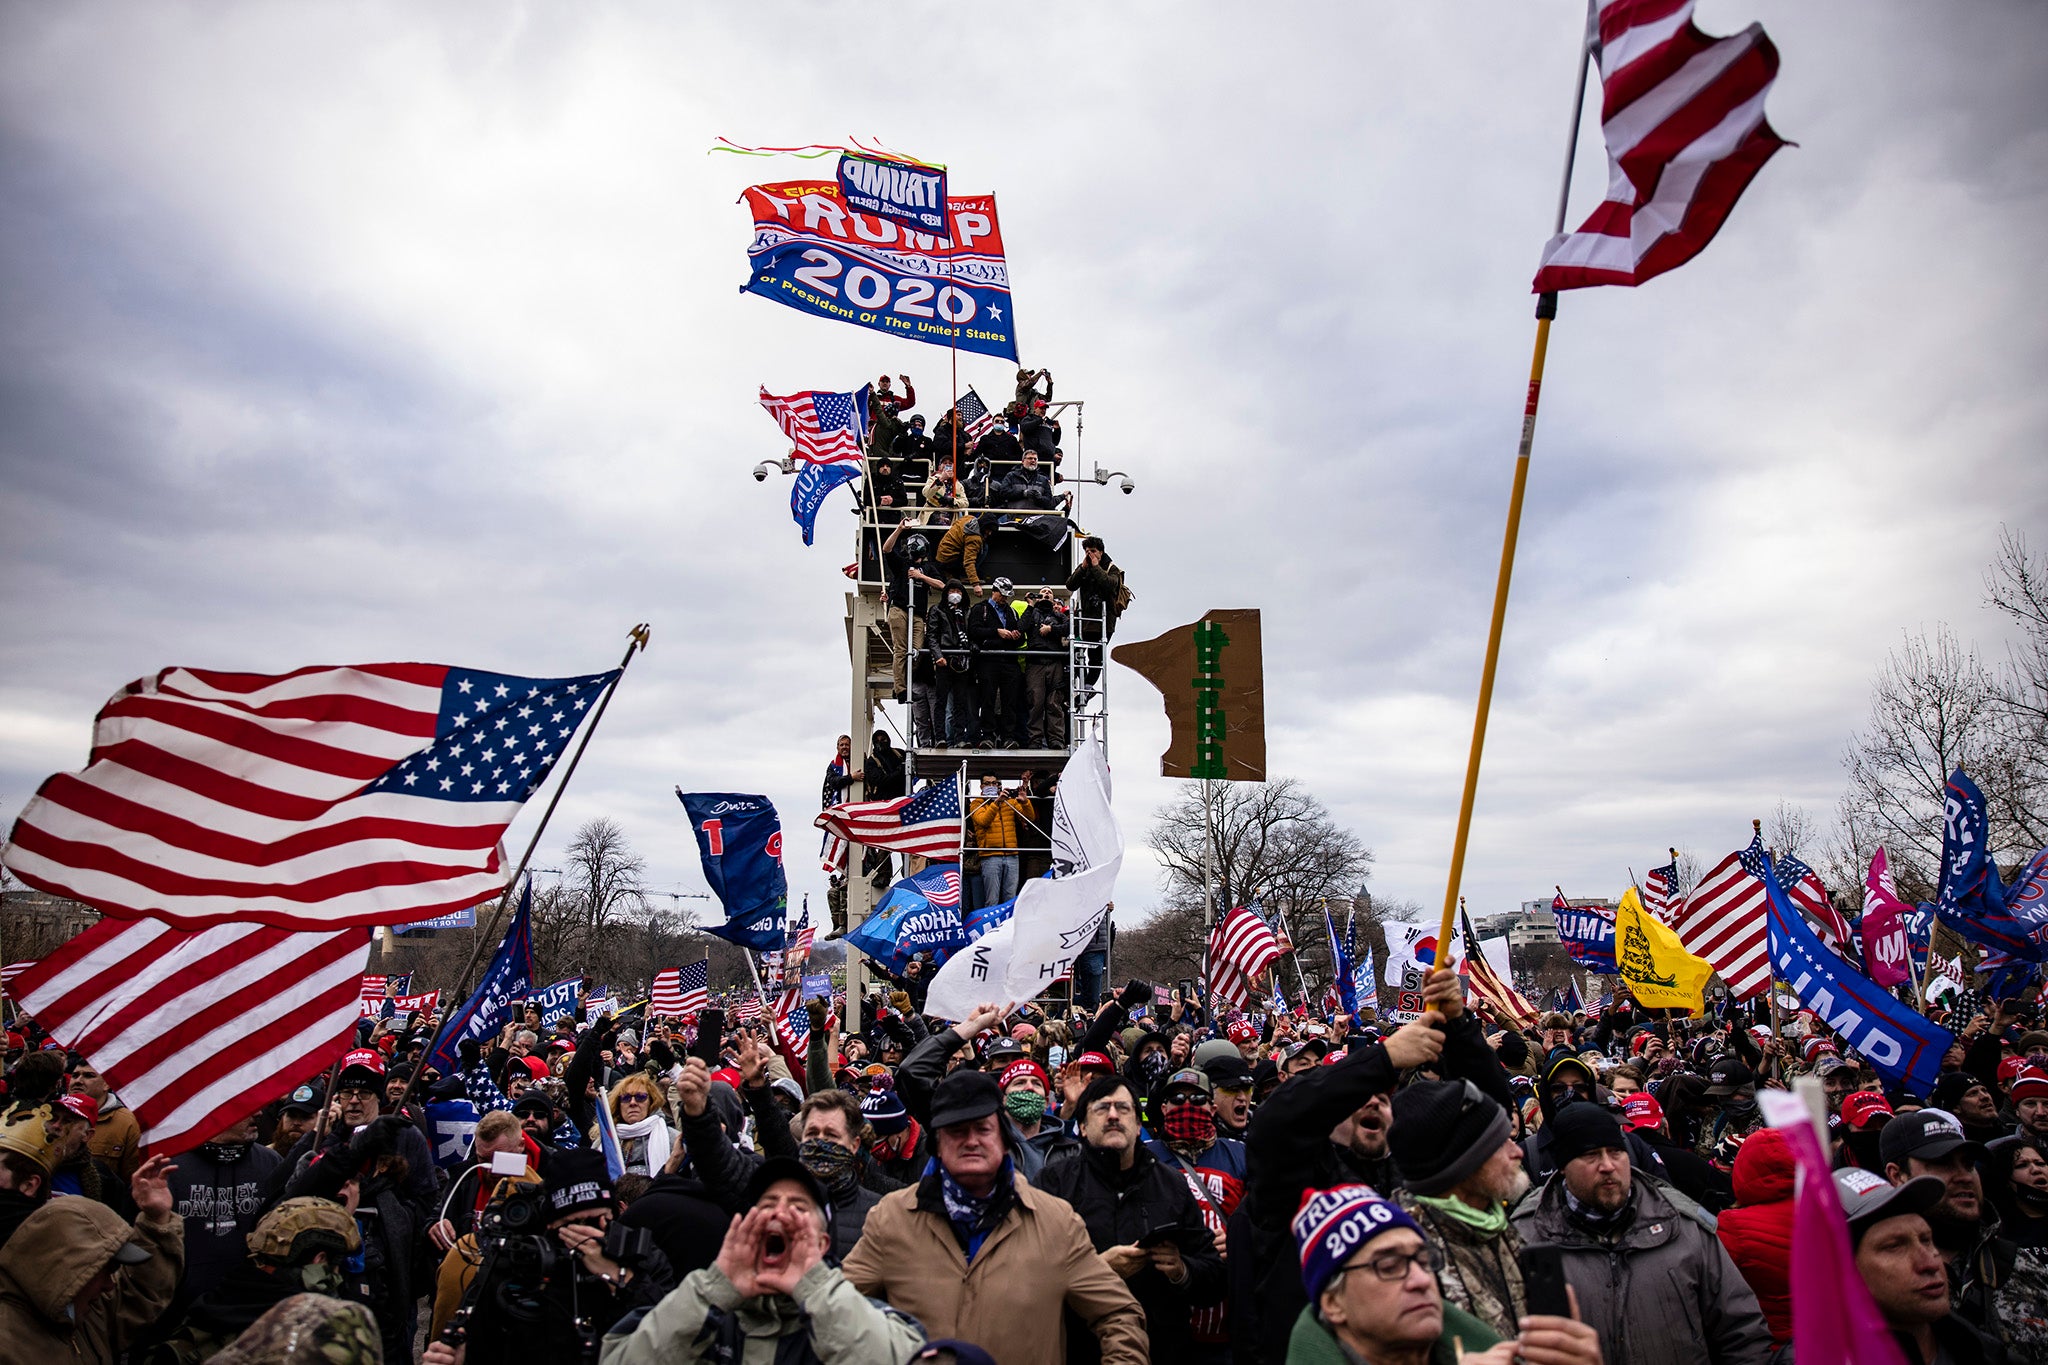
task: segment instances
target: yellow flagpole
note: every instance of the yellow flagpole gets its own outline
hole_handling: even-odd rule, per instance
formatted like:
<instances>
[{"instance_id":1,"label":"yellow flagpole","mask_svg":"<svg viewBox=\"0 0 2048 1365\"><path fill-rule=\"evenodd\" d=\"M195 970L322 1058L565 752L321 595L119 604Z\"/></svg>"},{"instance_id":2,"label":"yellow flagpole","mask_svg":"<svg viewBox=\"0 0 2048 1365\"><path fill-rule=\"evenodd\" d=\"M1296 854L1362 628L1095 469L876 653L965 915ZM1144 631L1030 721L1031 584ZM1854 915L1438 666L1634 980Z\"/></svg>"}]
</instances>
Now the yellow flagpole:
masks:
<instances>
[{"instance_id":1,"label":"yellow flagpole","mask_svg":"<svg viewBox=\"0 0 2048 1365\"><path fill-rule=\"evenodd\" d=\"M1551 323L1556 314L1556 292L1540 294L1536 310L1537 322L1529 382L1468 759L1438 938L1443 948L1444 965L1449 965L1447 948L1453 934L1503 630L1527 482ZM1554 233L1562 233L1592 51L1590 24L1581 41L1581 60Z\"/></svg>"}]
</instances>

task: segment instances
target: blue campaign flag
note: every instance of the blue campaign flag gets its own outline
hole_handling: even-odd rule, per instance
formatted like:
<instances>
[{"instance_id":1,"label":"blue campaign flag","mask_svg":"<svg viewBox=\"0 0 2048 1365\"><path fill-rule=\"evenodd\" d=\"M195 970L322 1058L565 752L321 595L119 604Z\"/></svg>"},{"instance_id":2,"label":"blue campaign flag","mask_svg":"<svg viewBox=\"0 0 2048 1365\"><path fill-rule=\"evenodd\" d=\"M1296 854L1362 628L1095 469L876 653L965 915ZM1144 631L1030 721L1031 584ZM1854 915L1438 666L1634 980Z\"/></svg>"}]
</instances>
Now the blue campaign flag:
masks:
<instances>
[{"instance_id":1,"label":"blue campaign flag","mask_svg":"<svg viewBox=\"0 0 2048 1365\"><path fill-rule=\"evenodd\" d=\"M1345 949L1335 933L1327 902L1323 906L1327 936L1329 940L1333 961L1333 972L1338 990L1340 1007L1346 1014L1355 1015L1359 1007L1356 985Z\"/></svg>"},{"instance_id":2,"label":"blue campaign flag","mask_svg":"<svg viewBox=\"0 0 2048 1365\"><path fill-rule=\"evenodd\" d=\"M788 887L781 859L782 836L778 817L771 802L764 796L732 793L687 793L676 789L694 831L706 880L724 907L727 918L722 925L708 926L705 931L737 945L762 952L782 948Z\"/></svg>"},{"instance_id":3,"label":"blue campaign flag","mask_svg":"<svg viewBox=\"0 0 2048 1365\"><path fill-rule=\"evenodd\" d=\"M1584 1011L1584 1005L1575 982L1568 982L1560 999L1560 1012L1573 1015Z\"/></svg>"},{"instance_id":4,"label":"blue campaign flag","mask_svg":"<svg viewBox=\"0 0 2048 1365\"><path fill-rule=\"evenodd\" d=\"M437 1167L447 1171L458 1168L468 1159L481 1115L476 1105L467 1098L432 1101L425 1106L424 1113L432 1134L433 1158Z\"/></svg>"},{"instance_id":5,"label":"blue campaign flag","mask_svg":"<svg viewBox=\"0 0 2048 1365\"><path fill-rule=\"evenodd\" d=\"M1767 856L1763 879L1767 894L1770 955L1774 976L1789 983L1803 1006L1812 1010L1880 1073L1888 1087L1899 1086L1923 1098L1930 1092L1954 1035L1899 1001L1839 957L1818 938L1799 909L1790 903Z\"/></svg>"},{"instance_id":6,"label":"blue campaign flag","mask_svg":"<svg viewBox=\"0 0 2048 1365\"><path fill-rule=\"evenodd\" d=\"M833 996L833 989L829 973L803 974L800 985L800 1000L823 999L829 1003Z\"/></svg>"},{"instance_id":7,"label":"blue campaign flag","mask_svg":"<svg viewBox=\"0 0 2048 1365\"><path fill-rule=\"evenodd\" d=\"M948 229L945 214L947 178L944 168L842 152L837 170L840 193L848 208L941 235Z\"/></svg>"},{"instance_id":8,"label":"blue campaign flag","mask_svg":"<svg viewBox=\"0 0 2048 1365\"><path fill-rule=\"evenodd\" d=\"M471 906L464 909L396 926L393 931L399 935L423 931L433 931L462 928L473 928L476 924L476 906Z\"/></svg>"},{"instance_id":9,"label":"blue campaign flag","mask_svg":"<svg viewBox=\"0 0 2048 1365\"><path fill-rule=\"evenodd\" d=\"M895 974L901 974L915 953L949 954L969 941L960 916L961 876L957 864L936 864L897 882L886 892L871 915L845 937L847 942Z\"/></svg>"},{"instance_id":10,"label":"blue campaign flag","mask_svg":"<svg viewBox=\"0 0 2048 1365\"><path fill-rule=\"evenodd\" d=\"M511 1001L525 997L532 987L531 928L532 884L529 876L517 912L497 952L471 997L448 1017L429 1052L428 1063L446 1075L459 1070L458 1044L465 1039L483 1040L495 1034L511 1017Z\"/></svg>"},{"instance_id":11,"label":"blue campaign flag","mask_svg":"<svg viewBox=\"0 0 2048 1365\"><path fill-rule=\"evenodd\" d=\"M833 489L857 477L860 471L858 464L851 462L818 463L805 461L794 479L791 496L792 517L802 530L804 545L809 546L814 543L815 519L826 498Z\"/></svg>"},{"instance_id":12,"label":"blue campaign flag","mask_svg":"<svg viewBox=\"0 0 2048 1365\"><path fill-rule=\"evenodd\" d=\"M558 981L540 989L528 997L527 1004L539 1010L543 1027L549 1026L562 1019L574 1017L581 980L579 976Z\"/></svg>"},{"instance_id":13,"label":"blue campaign flag","mask_svg":"<svg viewBox=\"0 0 2048 1365\"><path fill-rule=\"evenodd\" d=\"M2044 959L2043 938L2048 936L2048 904L2039 890L2021 904L2005 890L1989 848L1989 820L1984 797L1971 779L1959 768L1947 781L1944 817L1941 880L1934 911L1940 920L1968 940L2030 963Z\"/></svg>"},{"instance_id":14,"label":"blue campaign flag","mask_svg":"<svg viewBox=\"0 0 2048 1365\"><path fill-rule=\"evenodd\" d=\"M1563 946L1574 963L1596 974L1619 975L1614 953L1616 929L1613 912L1597 906L1569 906L1560 895L1553 900L1552 911Z\"/></svg>"}]
</instances>

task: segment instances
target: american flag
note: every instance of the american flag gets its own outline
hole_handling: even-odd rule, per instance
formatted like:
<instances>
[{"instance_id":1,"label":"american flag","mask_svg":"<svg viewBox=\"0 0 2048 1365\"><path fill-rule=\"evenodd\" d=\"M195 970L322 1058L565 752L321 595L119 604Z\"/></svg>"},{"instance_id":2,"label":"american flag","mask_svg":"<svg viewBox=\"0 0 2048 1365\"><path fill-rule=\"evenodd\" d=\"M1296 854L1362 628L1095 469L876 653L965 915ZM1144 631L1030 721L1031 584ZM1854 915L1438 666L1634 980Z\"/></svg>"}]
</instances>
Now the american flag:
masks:
<instances>
[{"instance_id":1,"label":"american flag","mask_svg":"<svg viewBox=\"0 0 2048 1365\"><path fill-rule=\"evenodd\" d=\"M861 458L867 432L868 386L852 393L809 391L787 396L772 396L763 386L759 392L759 401L794 445L796 458L813 463L855 462Z\"/></svg>"},{"instance_id":2,"label":"american flag","mask_svg":"<svg viewBox=\"0 0 2048 1365\"><path fill-rule=\"evenodd\" d=\"M1670 925L1680 902L1676 892L1678 877L1675 857L1673 863L1650 869L1646 875L1643 896L1645 908L1662 923Z\"/></svg>"},{"instance_id":3,"label":"american flag","mask_svg":"<svg viewBox=\"0 0 2048 1365\"><path fill-rule=\"evenodd\" d=\"M0 966L0 992L11 993L12 984L17 977L37 964L37 960L21 960Z\"/></svg>"},{"instance_id":4,"label":"american flag","mask_svg":"<svg viewBox=\"0 0 2048 1365\"><path fill-rule=\"evenodd\" d=\"M1554 237L1546 246L1533 288L1538 292L1610 284L1633 286L1687 262L1710 242L1751 180L1784 141L1769 127L1764 110L1765 99L1778 70L1778 51L1757 24L1732 37L1711 39L1693 24L1691 0L1597 0L1597 53L1603 88L1602 121L1611 174L1605 200L1577 230Z\"/></svg>"},{"instance_id":5,"label":"american flag","mask_svg":"<svg viewBox=\"0 0 2048 1365\"><path fill-rule=\"evenodd\" d=\"M956 402L955 407L962 435L963 446L969 446L977 439L996 425L996 419L971 386L968 391Z\"/></svg>"},{"instance_id":6,"label":"american flag","mask_svg":"<svg viewBox=\"0 0 2048 1365\"><path fill-rule=\"evenodd\" d=\"M1793 904L1799 907L1815 925L1819 936L1839 953L1847 957L1852 953L1850 928L1844 916L1835 907L1818 875L1803 861L1791 855L1780 855L1775 859L1776 871L1780 884Z\"/></svg>"},{"instance_id":7,"label":"american flag","mask_svg":"<svg viewBox=\"0 0 2048 1365\"><path fill-rule=\"evenodd\" d=\"M1460 911L1466 949L1465 960L1461 968L1471 987L1477 1006L1500 1022L1524 1028L1535 1026L1541 1020L1538 1011L1508 982L1501 979L1487 959L1468 917Z\"/></svg>"},{"instance_id":8,"label":"american flag","mask_svg":"<svg viewBox=\"0 0 2048 1365\"><path fill-rule=\"evenodd\" d=\"M279 1094L324 1070L350 1043L359 1014L362 973L371 949L371 931L361 926L307 933L243 923L186 931L153 919L102 919L26 970L14 981L15 998L62 1044L89 1059L138 1117L150 1153L174 1155L208 1140Z\"/></svg>"},{"instance_id":9,"label":"american flag","mask_svg":"<svg viewBox=\"0 0 2048 1365\"><path fill-rule=\"evenodd\" d=\"M651 1015L688 1016L702 1012L708 1005L708 957L679 968L665 969L657 974L652 985L649 1007Z\"/></svg>"},{"instance_id":10,"label":"american flag","mask_svg":"<svg viewBox=\"0 0 2048 1365\"><path fill-rule=\"evenodd\" d=\"M1735 1000L1751 999L1765 990L1769 982L1767 895L1761 876L1764 852L1759 833L1748 847L1729 854L1705 874L1689 893L1673 927L1687 951L1712 963Z\"/></svg>"},{"instance_id":11,"label":"american flag","mask_svg":"<svg viewBox=\"0 0 2048 1365\"><path fill-rule=\"evenodd\" d=\"M732 1010L732 1018L742 1021L762 1018L762 1008L759 998L751 995L740 1000Z\"/></svg>"},{"instance_id":12,"label":"american flag","mask_svg":"<svg viewBox=\"0 0 2048 1365\"><path fill-rule=\"evenodd\" d=\"M502 890L507 872L498 841L618 672L557 679L521 677L431 664L403 663L301 669L281 676L172 668L127 686L99 711L88 767L49 778L21 811L3 860L25 883L122 917L151 916L190 928L231 921L307 929L402 923L470 907Z\"/></svg>"},{"instance_id":13,"label":"american flag","mask_svg":"<svg viewBox=\"0 0 2048 1365\"><path fill-rule=\"evenodd\" d=\"M939 860L957 860L962 832L962 812L956 785L952 780L941 780L908 797L834 805L817 815L816 826L852 842Z\"/></svg>"},{"instance_id":14,"label":"american flag","mask_svg":"<svg viewBox=\"0 0 2048 1365\"><path fill-rule=\"evenodd\" d=\"M1250 999L1252 984L1283 953L1278 942L1262 918L1246 907L1236 907L1215 924L1209 937L1204 972L1208 978L1213 1001L1223 1008L1243 1009Z\"/></svg>"},{"instance_id":15,"label":"american flag","mask_svg":"<svg viewBox=\"0 0 2048 1365\"><path fill-rule=\"evenodd\" d=\"M361 980L360 1000L366 1004L380 1004L387 997L389 977L381 975L364 975Z\"/></svg>"}]
</instances>

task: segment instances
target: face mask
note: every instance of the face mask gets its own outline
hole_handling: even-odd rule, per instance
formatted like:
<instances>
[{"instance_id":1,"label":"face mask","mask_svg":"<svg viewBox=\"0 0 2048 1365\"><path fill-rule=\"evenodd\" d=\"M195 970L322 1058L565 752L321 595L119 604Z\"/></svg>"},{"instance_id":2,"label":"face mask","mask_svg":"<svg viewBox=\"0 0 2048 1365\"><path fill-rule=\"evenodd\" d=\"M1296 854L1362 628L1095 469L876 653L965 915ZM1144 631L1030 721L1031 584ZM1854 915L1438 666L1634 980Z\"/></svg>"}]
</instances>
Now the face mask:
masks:
<instances>
[{"instance_id":1,"label":"face mask","mask_svg":"<svg viewBox=\"0 0 2048 1365\"><path fill-rule=\"evenodd\" d=\"M960 594L949 593L946 600L950 606L959 606L963 600Z\"/></svg>"},{"instance_id":2,"label":"face mask","mask_svg":"<svg viewBox=\"0 0 2048 1365\"><path fill-rule=\"evenodd\" d=\"M1216 1128L1214 1111L1204 1106L1186 1104L1172 1106L1165 1111L1163 1122L1169 1142L1173 1144L1206 1147L1214 1141Z\"/></svg>"},{"instance_id":3,"label":"face mask","mask_svg":"<svg viewBox=\"0 0 2048 1365\"><path fill-rule=\"evenodd\" d=\"M1170 1068L1171 1064L1168 1054L1163 1051L1154 1051L1145 1055L1138 1063L1140 1071L1148 1083L1155 1082L1164 1076Z\"/></svg>"},{"instance_id":4,"label":"face mask","mask_svg":"<svg viewBox=\"0 0 2048 1365\"><path fill-rule=\"evenodd\" d=\"M799 1147L799 1162L819 1180L831 1197L842 1198L858 1183L857 1153L828 1140L807 1138Z\"/></svg>"},{"instance_id":5,"label":"face mask","mask_svg":"<svg viewBox=\"0 0 2048 1365\"><path fill-rule=\"evenodd\" d=\"M323 1263L313 1263L299 1269L299 1279L302 1286L307 1292L337 1296L341 1295L343 1284L342 1278L336 1267Z\"/></svg>"},{"instance_id":6,"label":"face mask","mask_svg":"<svg viewBox=\"0 0 2048 1365\"><path fill-rule=\"evenodd\" d=\"M1047 1096L1022 1086L1004 1094L1004 1106L1007 1113L1020 1124L1030 1124L1038 1122L1044 1117L1047 1107Z\"/></svg>"}]
</instances>

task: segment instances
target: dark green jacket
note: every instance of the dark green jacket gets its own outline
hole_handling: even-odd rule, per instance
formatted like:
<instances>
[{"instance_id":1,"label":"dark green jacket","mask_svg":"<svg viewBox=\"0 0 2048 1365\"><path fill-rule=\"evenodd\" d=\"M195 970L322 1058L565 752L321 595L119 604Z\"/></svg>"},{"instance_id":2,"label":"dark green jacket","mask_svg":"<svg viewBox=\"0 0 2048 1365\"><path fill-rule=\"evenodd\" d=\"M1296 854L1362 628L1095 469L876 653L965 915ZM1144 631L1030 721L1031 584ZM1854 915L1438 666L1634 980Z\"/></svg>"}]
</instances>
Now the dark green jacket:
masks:
<instances>
[{"instance_id":1,"label":"dark green jacket","mask_svg":"<svg viewBox=\"0 0 2048 1365\"><path fill-rule=\"evenodd\" d=\"M1286 1357L1287 1365L1349 1365L1346 1353L1332 1332L1316 1318L1312 1308L1304 1308L1294 1324ZM1484 1351L1503 1339L1481 1321L1447 1302L1444 1306L1443 1331L1431 1353L1431 1365L1455 1365L1460 1344L1466 1352Z\"/></svg>"}]
</instances>

